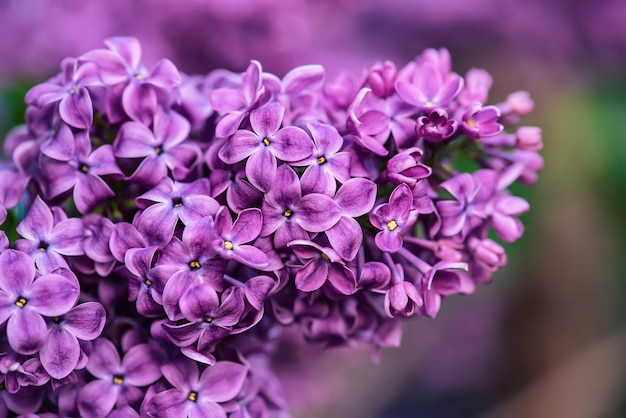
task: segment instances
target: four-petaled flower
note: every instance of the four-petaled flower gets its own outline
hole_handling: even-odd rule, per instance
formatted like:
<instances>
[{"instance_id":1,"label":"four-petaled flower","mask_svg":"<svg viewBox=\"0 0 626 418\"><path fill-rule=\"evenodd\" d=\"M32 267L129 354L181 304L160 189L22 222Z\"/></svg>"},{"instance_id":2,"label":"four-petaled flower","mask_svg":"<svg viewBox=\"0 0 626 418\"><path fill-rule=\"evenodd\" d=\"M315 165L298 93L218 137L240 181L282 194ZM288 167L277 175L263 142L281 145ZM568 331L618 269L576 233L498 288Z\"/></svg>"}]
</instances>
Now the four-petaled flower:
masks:
<instances>
[{"instance_id":1,"label":"four-petaled flower","mask_svg":"<svg viewBox=\"0 0 626 418\"><path fill-rule=\"evenodd\" d=\"M403 245L402 234L414 225L418 215L416 210L412 208L413 197L410 188L405 184L401 184L394 189L389 199L389 203L382 204L376 207L370 214L370 222L377 228L381 230L375 237L376 245L382 250L388 252L397 252Z\"/></svg>"}]
</instances>

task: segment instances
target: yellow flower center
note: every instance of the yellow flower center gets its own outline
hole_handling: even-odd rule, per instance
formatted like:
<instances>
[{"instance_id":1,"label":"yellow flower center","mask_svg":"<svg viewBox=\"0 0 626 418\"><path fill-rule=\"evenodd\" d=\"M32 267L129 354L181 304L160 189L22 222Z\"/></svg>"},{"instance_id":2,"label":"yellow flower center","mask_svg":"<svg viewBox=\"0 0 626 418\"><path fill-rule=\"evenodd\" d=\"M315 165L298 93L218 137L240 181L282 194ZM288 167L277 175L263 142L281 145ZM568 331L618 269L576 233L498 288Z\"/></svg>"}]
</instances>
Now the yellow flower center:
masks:
<instances>
[{"instance_id":1,"label":"yellow flower center","mask_svg":"<svg viewBox=\"0 0 626 418\"><path fill-rule=\"evenodd\" d=\"M233 248L233 243L230 241L225 241L223 245L226 250L232 250Z\"/></svg>"},{"instance_id":2,"label":"yellow flower center","mask_svg":"<svg viewBox=\"0 0 626 418\"><path fill-rule=\"evenodd\" d=\"M197 400L197 392L193 391L191 391L188 396L188 400L194 402L198 401Z\"/></svg>"},{"instance_id":3,"label":"yellow flower center","mask_svg":"<svg viewBox=\"0 0 626 418\"><path fill-rule=\"evenodd\" d=\"M467 122L467 124L471 127L475 127L475 122L471 119L470 118Z\"/></svg>"},{"instance_id":4,"label":"yellow flower center","mask_svg":"<svg viewBox=\"0 0 626 418\"><path fill-rule=\"evenodd\" d=\"M123 376L115 375L113 378L113 383L116 385L122 385L123 383Z\"/></svg>"},{"instance_id":5,"label":"yellow flower center","mask_svg":"<svg viewBox=\"0 0 626 418\"><path fill-rule=\"evenodd\" d=\"M27 301L24 297L20 297L15 301L15 305L19 307L19 308L23 308L27 303Z\"/></svg>"},{"instance_id":6,"label":"yellow flower center","mask_svg":"<svg viewBox=\"0 0 626 418\"><path fill-rule=\"evenodd\" d=\"M80 171L84 173L88 173L89 169L89 166L85 164L81 164L80 167Z\"/></svg>"},{"instance_id":7,"label":"yellow flower center","mask_svg":"<svg viewBox=\"0 0 626 418\"><path fill-rule=\"evenodd\" d=\"M330 261L330 259L328 255L326 253L322 252L321 254L321 258L327 261Z\"/></svg>"},{"instance_id":8,"label":"yellow flower center","mask_svg":"<svg viewBox=\"0 0 626 418\"><path fill-rule=\"evenodd\" d=\"M265 146L269 146L270 145L270 141L266 138L265 137L262 141Z\"/></svg>"},{"instance_id":9,"label":"yellow flower center","mask_svg":"<svg viewBox=\"0 0 626 418\"><path fill-rule=\"evenodd\" d=\"M144 283L147 287L150 287L152 285L152 281L150 279L146 279L145 278Z\"/></svg>"},{"instance_id":10,"label":"yellow flower center","mask_svg":"<svg viewBox=\"0 0 626 418\"><path fill-rule=\"evenodd\" d=\"M284 216L288 218L292 216L293 212L290 209L286 209L283 214Z\"/></svg>"},{"instance_id":11,"label":"yellow flower center","mask_svg":"<svg viewBox=\"0 0 626 418\"><path fill-rule=\"evenodd\" d=\"M206 317L205 320L205 322L210 323L214 320L213 319L212 317Z\"/></svg>"},{"instance_id":12,"label":"yellow flower center","mask_svg":"<svg viewBox=\"0 0 626 418\"><path fill-rule=\"evenodd\" d=\"M323 156L317 158L318 164L321 165L325 163L326 161L325 157Z\"/></svg>"},{"instance_id":13,"label":"yellow flower center","mask_svg":"<svg viewBox=\"0 0 626 418\"><path fill-rule=\"evenodd\" d=\"M191 262L190 261L189 265L192 270L196 270L200 268L201 268L201 264L196 260L195 260Z\"/></svg>"},{"instance_id":14,"label":"yellow flower center","mask_svg":"<svg viewBox=\"0 0 626 418\"><path fill-rule=\"evenodd\" d=\"M387 223L387 227L389 231L394 231L398 226L397 222L394 220L392 220Z\"/></svg>"},{"instance_id":15,"label":"yellow flower center","mask_svg":"<svg viewBox=\"0 0 626 418\"><path fill-rule=\"evenodd\" d=\"M161 146L156 146L154 149L156 154L158 155L162 154L163 150Z\"/></svg>"}]
</instances>

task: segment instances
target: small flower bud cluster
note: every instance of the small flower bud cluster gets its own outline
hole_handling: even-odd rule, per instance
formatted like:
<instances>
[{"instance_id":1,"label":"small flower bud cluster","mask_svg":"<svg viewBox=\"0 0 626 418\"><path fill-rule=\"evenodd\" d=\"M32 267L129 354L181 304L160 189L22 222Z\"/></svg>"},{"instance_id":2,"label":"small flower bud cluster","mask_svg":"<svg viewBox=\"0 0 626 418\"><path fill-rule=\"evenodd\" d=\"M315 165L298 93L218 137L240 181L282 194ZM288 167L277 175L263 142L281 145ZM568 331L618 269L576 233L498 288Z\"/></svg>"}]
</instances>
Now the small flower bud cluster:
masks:
<instances>
[{"instance_id":1,"label":"small flower bud cluster","mask_svg":"<svg viewBox=\"0 0 626 418\"><path fill-rule=\"evenodd\" d=\"M391 62L377 63L360 76L347 72L328 82L323 67L315 64L296 68L280 79L253 60L243 74L218 69L205 76L183 76L168 59L146 68L141 60L141 46L135 38L107 38L106 47L63 61L61 73L27 92L27 125L13 129L4 143L9 161L0 171L0 223L12 212L20 219L16 231L0 231L0 374L0 404L17 414L45 413L49 416L114 417L277 417L286 414L286 402L268 363L281 328L292 325L309 341L331 346L370 344L375 358L380 348L399 345L404 317L436 317L443 301L452 294L468 294L506 264L506 252L497 241L514 242L524 230L518 216L530 209L527 202L507 191L512 183L533 184L542 165L540 128L508 127L533 108L528 95L519 91L497 106L486 104L492 76L482 70L470 70L464 78L452 70L448 51L428 49L400 70Z\"/></svg>"}]
</instances>

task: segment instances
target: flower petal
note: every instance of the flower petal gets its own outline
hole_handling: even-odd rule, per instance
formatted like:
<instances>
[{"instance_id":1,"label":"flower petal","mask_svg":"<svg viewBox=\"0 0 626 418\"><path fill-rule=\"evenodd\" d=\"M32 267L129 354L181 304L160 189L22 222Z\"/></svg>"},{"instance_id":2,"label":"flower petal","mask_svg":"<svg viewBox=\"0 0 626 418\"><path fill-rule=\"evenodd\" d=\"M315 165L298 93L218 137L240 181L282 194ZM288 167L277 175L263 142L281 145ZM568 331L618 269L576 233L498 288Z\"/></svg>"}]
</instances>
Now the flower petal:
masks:
<instances>
[{"instance_id":1,"label":"flower petal","mask_svg":"<svg viewBox=\"0 0 626 418\"><path fill-rule=\"evenodd\" d=\"M32 259L25 254L15 250L10 249L0 253L0 270L2 273L2 279L0 282L0 287L11 297L16 297L20 296L22 292L29 288L35 277L35 267Z\"/></svg>"},{"instance_id":2,"label":"flower petal","mask_svg":"<svg viewBox=\"0 0 626 418\"><path fill-rule=\"evenodd\" d=\"M40 352L40 359L43 366L51 377L57 379L62 379L71 373L78 363L80 353L80 349L78 341L75 336L61 327L53 326L48 333L48 337Z\"/></svg>"},{"instance_id":3,"label":"flower petal","mask_svg":"<svg viewBox=\"0 0 626 418\"><path fill-rule=\"evenodd\" d=\"M119 385L113 385L112 381L96 380L86 384L80 391L77 400L77 406L81 417L88 418L97 418L106 417L113 408L117 400L119 392Z\"/></svg>"},{"instance_id":4,"label":"flower petal","mask_svg":"<svg viewBox=\"0 0 626 418\"><path fill-rule=\"evenodd\" d=\"M23 237L31 241L35 241L47 236L53 227L53 219L51 210L38 195L34 201L26 216L17 227L17 232Z\"/></svg>"},{"instance_id":5,"label":"flower petal","mask_svg":"<svg viewBox=\"0 0 626 418\"><path fill-rule=\"evenodd\" d=\"M116 348L112 342L103 338L98 338L92 342L93 348L86 368L93 376L99 379L108 379L120 369L121 363L120 357Z\"/></svg>"},{"instance_id":6,"label":"flower petal","mask_svg":"<svg viewBox=\"0 0 626 418\"><path fill-rule=\"evenodd\" d=\"M93 105L87 89L83 87L79 87L75 92L66 96L60 101L59 108L59 114L64 122L73 127L80 129L86 129L90 128L93 121Z\"/></svg>"},{"instance_id":7,"label":"flower petal","mask_svg":"<svg viewBox=\"0 0 626 418\"><path fill-rule=\"evenodd\" d=\"M247 176L250 183L262 191L267 192L271 187L276 174L277 164L274 154L268 149L270 147L263 147L252 154L248 159L245 170Z\"/></svg>"},{"instance_id":8,"label":"flower petal","mask_svg":"<svg viewBox=\"0 0 626 418\"><path fill-rule=\"evenodd\" d=\"M273 102L265 106L253 110L250 115L250 122L253 129L256 134L262 138L260 139L272 137L278 130L282 122L285 110L284 107L277 102Z\"/></svg>"},{"instance_id":9,"label":"flower petal","mask_svg":"<svg viewBox=\"0 0 626 418\"><path fill-rule=\"evenodd\" d=\"M180 300L180 308L184 317L190 321L204 320L207 316L211 316L216 311L219 306L219 299L216 291L209 286L202 284L193 286L185 291Z\"/></svg>"},{"instance_id":10,"label":"flower petal","mask_svg":"<svg viewBox=\"0 0 626 418\"><path fill-rule=\"evenodd\" d=\"M25 308L18 310L9 318L6 329L8 342L13 350L20 354L27 355L33 354L40 350L46 339L47 335L47 328L44 320L39 313L31 309Z\"/></svg>"},{"instance_id":11,"label":"flower petal","mask_svg":"<svg viewBox=\"0 0 626 418\"><path fill-rule=\"evenodd\" d=\"M159 393L150 400L147 409L147 416L154 418L185 418L189 417L190 410L193 404L186 399L189 394L177 389L171 389Z\"/></svg>"},{"instance_id":12,"label":"flower petal","mask_svg":"<svg viewBox=\"0 0 626 418\"><path fill-rule=\"evenodd\" d=\"M353 178L344 183L337 192L335 197L335 201L341 209L344 214L353 217L361 216L371 211L374 205L376 198L377 187L372 181L361 178Z\"/></svg>"},{"instance_id":13,"label":"flower petal","mask_svg":"<svg viewBox=\"0 0 626 418\"><path fill-rule=\"evenodd\" d=\"M308 157L313 153L314 147L313 141L305 131L300 128L292 126L288 126L278 131L274 136L270 146L277 158L278 158L284 161L294 162L302 160Z\"/></svg>"},{"instance_id":14,"label":"flower petal","mask_svg":"<svg viewBox=\"0 0 626 418\"><path fill-rule=\"evenodd\" d=\"M79 305L63 316L63 327L65 328L78 338L86 341L90 341L98 337L101 333L104 327L106 320L106 313L102 305L97 302L87 302Z\"/></svg>"},{"instance_id":15,"label":"flower petal","mask_svg":"<svg viewBox=\"0 0 626 418\"><path fill-rule=\"evenodd\" d=\"M215 402L225 402L231 400L240 392L246 377L248 369L243 365L227 361L221 361L212 366L207 368L202 374L199 381L199 392L200 398Z\"/></svg>"},{"instance_id":16,"label":"flower petal","mask_svg":"<svg viewBox=\"0 0 626 418\"><path fill-rule=\"evenodd\" d=\"M124 356L122 363L124 371L124 382L137 387L146 386L153 383L161 377L160 365L154 355L151 347L147 344L140 344L129 349Z\"/></svg>"},{"instance_id":17,"label":"flower petal","mask_svg":"<svg viewBox=\"0 0 626 418\"><path fill-rule=\"evenodd\" d=\"M142 123L146 125L149 125L155 115L157 108L157 96L153 87L146 83L130 82L123 92L122 99L123 108L129 117L134 120Z\"/></svg>"},{"instance_id":18,"label":"flower petal","mask_svg":"<svg viewBox=\"0 0 626 418\"><path fill-rule=\"evenodd\" d=\"M50 273L35 280L25 296L28 300L28 304L32 306L40 314L51 317L63 315L69 311L79 299L80 291L78 287L75 283L60 275Z\"/></svg>"},{"instance_id":19,"label":"flower petal","mask_svg":"<svg viewBox=\"0 0 626 418\"><path fill-rule=\"evenodd\" d=\"M233 224L231 232L231 237L232 241L238 244L244 244L253 240L259 236L263 223L263 218L261 210L256 208L250 208L241 212Z\"/></svg>"},{"instance_id":20,"label":"flower petal","mask_svg":"<svg viewBox=\"0 0 626 418\"><path fill-rule=\"evenodd\" d=\"M338 252L341 257L347 261L353 260L361 246L363 237L363 232L361 227L357 221L350 217L342 216L338 222L332 227L325 232L333 249Z\"/></svg>"},{"instance_id":21,"label":"flower petal","mask_svg":"<svg viewBox=\"0 0 626 418\"><path fill-rule=\"evenodd\" d=\"M295 212L298 218L298 223L306 230L312 232L321 232L327 230L336 224L342 216L342 211L332 199L325 195L319 194L310 194L303 197L300 201L297 209Z\"/></svg>"}]
</instances>

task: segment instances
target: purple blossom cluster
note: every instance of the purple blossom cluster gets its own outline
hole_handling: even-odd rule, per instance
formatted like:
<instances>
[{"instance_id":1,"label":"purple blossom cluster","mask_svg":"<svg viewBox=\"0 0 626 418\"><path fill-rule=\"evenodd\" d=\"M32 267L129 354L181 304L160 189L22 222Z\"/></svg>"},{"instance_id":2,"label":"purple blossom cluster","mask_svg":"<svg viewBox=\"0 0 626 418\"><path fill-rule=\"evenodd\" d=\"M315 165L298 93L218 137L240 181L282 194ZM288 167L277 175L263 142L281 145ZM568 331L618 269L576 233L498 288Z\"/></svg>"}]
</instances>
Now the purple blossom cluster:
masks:
<instances>
[{"instance_id":1,"label":"purple blossom cluster","mask_svg":"<svg viewBox=\"0 0 626 418\"><path fill-rule=\"evenodd\" d=\"M27 125L15 128L6 138L4 152L11 160L0 171L0 223L12 212L20 220L15 231L0 230L0 411L40 417L288 417L286 402L269 362L284 327L296 327L307 341L330 347L363 343L371 346L374 359L381 348L398 346L405 317L436 317L443 300L454 294L469 294L506 263L505 249L497 242L514 242L524 233L518 217L529 209L527 201L508 192L511 183L533 184L542 165L540 128L522 126L508 132L534 105L526 92L515 92L497 105L486 104L492 78L485 70L471 69L464 77L452 71L448 51L429 49L399 70L392 62L379 62L360 74L345 73L327 82L323 66L309 65L296 68L280 79L253 60L243 74L218 69L203 77L182 74L165 58L149 68L141 62L141 46L135 38L107 38L105 47L63 61L61 73L27 92Z\"/></svg>"}]
</instances>

